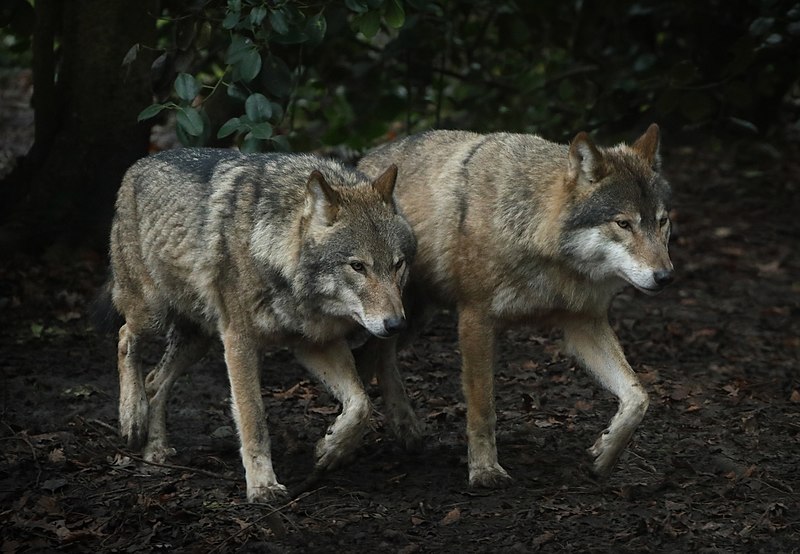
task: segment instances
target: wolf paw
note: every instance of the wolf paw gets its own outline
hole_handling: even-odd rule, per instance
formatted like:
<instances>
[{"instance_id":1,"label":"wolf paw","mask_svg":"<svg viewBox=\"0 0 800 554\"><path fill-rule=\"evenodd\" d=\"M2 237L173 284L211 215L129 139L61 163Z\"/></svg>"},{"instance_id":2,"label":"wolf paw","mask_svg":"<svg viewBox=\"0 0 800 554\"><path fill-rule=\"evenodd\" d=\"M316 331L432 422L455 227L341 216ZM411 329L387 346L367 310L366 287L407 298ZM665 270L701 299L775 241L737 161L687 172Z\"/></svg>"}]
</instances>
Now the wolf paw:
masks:
<instances>
[{"instance_id":1,"label":"wolf paw","mask_svg":"<svg viewBox=\"0 0 800 554\"><path fill-rule=\"evenodd\" d=\"M143 453L143 458L148 462L159 464L165 463L167 459L175 455L176 454L176 450L163 443L148 443L145 447Z\"/></svg>"},{"instance_id":2,"label":"wolf paw","mask_svg":"<svg viewBox=\"0 0 800 554\"><path fill-rule=\"evenodd\" d=\"M596 441L593 446L588 449L588 452L594 461L592 468L593 473L598 477L603 479L608 477L616 464L623 447L616 444L609 430L605 430Z\"/></svg>"},{"instance_id":3,"label":"wolf paw","mask_svg":"<svg viewBox=\"0 0 800 554\"><path fill-rule=\"evenodd\" d=\"M144 446L147 441L149 432L148 417L148 403L144 401L133 404L134 408L127 410L120 410L120 435L126 442L129 449L138 451Z\"/></svg>"},{"instance_id":4,"label":"wolf paw","mask_svg":"<svg viewBox=\"0 0 800 554\"><path fill-rule=\"evenodd\" d=\"M422 450L424 442L424 427L415 416L414 416L395 421L391 421L389 426L392 434L403 449L409 452L418 452Z\"/></svg>"},{"instance_id":5,"label":"wolf paw","mask_svg":"<svg viewBox=\"0 0 800 554\"><path fill-rule=\"evenodd\" d=\"M315 467L315 471L328 471L345 465L354 458L354 450L357 444L345 446L343 444L335 442L329 439L330 435L319 440L315 448L317 460Z\"/></svg>"},{"instance_id":6,"label":"wolf paw","mask_svg":"<svg viewBox=\"0 0 800 554\"><path fill-rule=\"evenodd\" d=\"M495 464L491 466L470 469L469 486L473 488L492 488L490 489L504 488L510 486L513 480L505 470L499 464Z\"/></svg>"},{"instance_id":7,"label":"wolf paw","mask_svg":"<svg viewBox=\"0 0 800 554\"><path fill-rule=\"evenodd\" d=\"M288 496L288 489L283 485L277 482L270 485L255 487L248 487L247 494L248 503L267 503Z\"/></svg>"}]
</instances>

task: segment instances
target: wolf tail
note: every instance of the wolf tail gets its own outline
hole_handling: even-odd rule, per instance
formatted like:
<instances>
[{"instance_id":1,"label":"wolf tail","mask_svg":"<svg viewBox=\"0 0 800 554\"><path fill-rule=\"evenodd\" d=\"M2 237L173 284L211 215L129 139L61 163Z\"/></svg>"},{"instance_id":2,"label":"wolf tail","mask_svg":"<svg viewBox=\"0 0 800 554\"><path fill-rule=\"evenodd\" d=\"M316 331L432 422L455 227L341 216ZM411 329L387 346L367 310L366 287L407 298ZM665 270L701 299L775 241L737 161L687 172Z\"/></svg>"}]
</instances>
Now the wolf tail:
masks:
<instances>
[{"instance_id":1,"label":"wolf tail","mask_svg":"<svg viewBox=\"0 0 800 554\"><path fill-rule=\"evenodd\" d=\"M98 333L106 335L107 334L117 333L124 322L122 315L117 311L112 301L112 290L114 282L113 274L109 271L109 276L92 301L89 307L89 316L93 326Z\"/></svg>"}]
</instances>

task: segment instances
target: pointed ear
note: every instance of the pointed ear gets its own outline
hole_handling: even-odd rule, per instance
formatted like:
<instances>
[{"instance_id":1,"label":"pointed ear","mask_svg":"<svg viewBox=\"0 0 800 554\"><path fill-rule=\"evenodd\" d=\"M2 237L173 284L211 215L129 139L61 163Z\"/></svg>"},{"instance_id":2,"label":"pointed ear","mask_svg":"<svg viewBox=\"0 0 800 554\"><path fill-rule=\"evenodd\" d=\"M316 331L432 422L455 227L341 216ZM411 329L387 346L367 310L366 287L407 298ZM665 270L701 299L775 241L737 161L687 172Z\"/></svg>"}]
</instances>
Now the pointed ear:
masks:
<instances>
[{"instance_id":1,"label":"pointed ear","mask_svg":"<svg viewBox=\"0 0 800 554\"><path fill-rule=\"evenodd\" d=\"M582 184L589 184L597 182L605 176L605 163L601 153L594 144L586 132L579 132L570 144L569 153L568 173L570 178Z\"/></svg>"},{"instance_id":2,"label":"pointed ear","mask_svg":"<svg viewBox=\"0 0 800 554\"><path fill-rule=\"evenodd\" d=\"M646 132L632 145L632 149L636 151L648 164L653 170L658 171L660 167L661 160L659 151L660 149L660 133L658 125L654 123L648 127Z\"/></svg>"},{"instance_id":3,"label":"pointed ear","mask_svg":"<svg viewBox=\"0 0 800 554\"><path fill-rule=\"evenodd\" d=\"M394 207L393 193L396 181L398 170L397 166L395 164L391 164L385 171L385 172L374 181L372 185L374 190L378 192L385 203L390 206Z\"/></svg>"},{"instance_id":4,"label":"pointed ear","mask_svg":"<svg viewBox=\"0 0 800 554\"><path fill-rule=\"evenodd\" d=\"M305 215L312 218L319 218L324 224L329 225L333 223L339 211L341 199L339 193L334 190L319 171L315 170L309 176L306 186L306 192Z\"/></svg>"}]
</instances>

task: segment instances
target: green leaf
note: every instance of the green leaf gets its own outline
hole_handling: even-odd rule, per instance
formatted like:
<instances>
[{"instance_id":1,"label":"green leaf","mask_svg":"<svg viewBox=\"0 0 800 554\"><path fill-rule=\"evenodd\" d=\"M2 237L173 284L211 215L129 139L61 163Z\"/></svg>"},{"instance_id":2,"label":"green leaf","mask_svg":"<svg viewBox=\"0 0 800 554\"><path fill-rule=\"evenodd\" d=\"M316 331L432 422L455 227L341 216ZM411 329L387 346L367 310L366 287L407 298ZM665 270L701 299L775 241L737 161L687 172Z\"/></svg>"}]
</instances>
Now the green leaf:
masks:
<instances>
[{"instance_id":1,"label":"green leaf","mask_svg":"<svg viewBox=\"0 0 800 554\"><path fill-rule=\"evenodd\" d=\"M194 76L184 73L180 73L175 80L175 90L179 98L188 102L193 101L200 91L200 85Z\"/></svg>"},{"instance_id":2,"label":"green leaf","mask_svg":"<svg viewBox=\"0 0 800 554\"><path fill-rule=\"evenodd\" d=\"M223 28L229 30L233 29L240 23L241 15L239 11L234 12L232 11L227 13L227 14L223 20L222 25Z\"/></svg>"},{"instance_id":3,"label":"green leaf","mask_svg":"<svg viewBox=\"0 0 800 554\"><path fill-rule=\"evenodd\" d=\"M272 107L270 102L262 93L254 93L248 97L245 103L245 110L247 115L250 120L257 123L267 121L272 115Z\"/></svg>"},{"instance_id":4,"label":"green leaf","mask_svg":"<svg viewBox=\"0 0 800 554\"><path fill-rule=\"evenodd\" d=\"M251 48L242 58L240 62L237 65L241 79L246 82L252 81L257 76L261 69L262 63L260 54L255 48Z\"/></svg>"},{"instance_id":5,"label":"green leaf","mask_svg":"<svg viewBox=\"0 0 800 554\"><path fill-rule=\"evenodd\" d=\"M400 0L388 0L384 7L384 18L389 26L395 29L401 29L405 21L405 13Z\"/></svg>"},{"instance_id":6,"label":"green leaf","mask_svg":"<svg viewBox=\"0 0 800 554\"><path fill-rule=\"evenodd\" d=\"M357 20L358 29L367 39L374 37L380 26L380 14L376 11L371 11L361 15Z\"/></svg>"},{"instance_id":7,"label":"green leaf","mask_svg":"<svg viewBox=\"0 0 800 554\"><path fill-rule=\"evenodd\" d=\"M271 55L265 60L264 69L262 76L262 83L267 92L278 98L286 98L290 95L293 85L292 74L287 64L281 59L275 55Z\"/></svg>"},{"instance_id":8,"label":"green leaf","mask_svg":"<svg viewBox=\"0 0 800 554\"><path fill-rule=\"evenodd\" d=\"M122 66L126 66L132 64L136 60L140 48L140 44L138 43L132 46L128 51L124 57L122 62Z\"/></svg>"},{"instance_id":9,"label":"green leaf","mask_svg":"<svg viewBox=\"0 0 800 554\"><path fill-rule=\"evenodd\" d=\"M273 30L277 33L281 35L286 35L289 31L289 26L287 22L285 14L279 10L271 11L269 18L270 24Z\"/></svg>"},{"instance_id":10,"label":"green leaf","mask_svg":"<svg viewBox=\"0 0 800 554\"><path fill-rule=\"evenodd\" d=\"M251 128L250 135L255 138L264 140L268 139L272 136L273 132L272 126L269 123L263 122L259 123Z\"/></svg>"},{"instance_id":11,"label":"green leaf","mask_svg":"<svg viewBox=\"0 0 800 554\"><path fill-rule=\"evenodd\" d=\"M243 102L247 99L248 95L248 91L243 87L235 83L230 83L227 87L227 95L231 98Z\"/></svg>"},{"instance_id":12,"label":"green leaf","mask_svg":"<svg viewBox=\"0 0 800 554\"><path fill-rule=\"evenodd\" d=\"M141 122L142 121L149 119L155 116L161 112L166 106L162 104L152 104L143 110L138 114L137 121Z\"/></svg>"},{"instance_id":13,"label":"green leaf","mask_svg":"<svg viewBox=\"0 0 800 554\"><path fill-rule=\"evenodd\" d=\"M325 17L320 13L310 18L306 25L305 32L311 44L314 45L321 43L325 35L327 28L327 23Z\"/></svg>"},{"instance_id":14,"label":"green leaf","mask_svg":"<svg viewBox=\"0 0 800 554\"><path fill-rule=\"evenodd\" d=\"M235 117L230 119L225 123L221 126L217 134L217 138L223 138L232 134L240 130L242 126L239 117Z\"/></svg>"},{"instance_id":15,"label":"green leaf","mask_svg":"<svg viewBox=\"0 0 800 554\"><path fill-rule=\"evenodd\" d=\"M287 152L291 151L291 147L286 135L276 135L269 138L274 145L275 150L281 152Z\"/></svg>"},{"instance_id":16,"label":"green leaf","mask_svg":"<svg viewBox=\"0 0 800 554\"><path fill-rule=\"evenodd\" d=\"M247 56L249 52L253 50L256 47L250 39L237 34L231 39L231 43L226 54L225 62L228 64L235 65L241 62L242 59Z\"/></svg>"},{"instance_id":17,"label":"green leaf","mask_svg":"<svg viewBox=\"0 0 800 554\"><path fill-rule=\"evenodd\" d=\"M345 0L345 4L350 10L355 12L359 14L362 14L368 11L368 7L365 1L359 0Z\"/></svg>"},{"instance_id":18,"label":"green leaf","mask_svg":"<svg viewBox=\"0 0 800 554\"><path fill-rule=\"evenodd\" d=\"M196 137L202 134L204 127L204 122L197 109L190 107L184 107L179 110L176 117L178 125L188 134Z\"/></svg>"},{"instance_id":19,"label":"green leaf","mask_svg":"<svg viewBox=\"0 0 800 554\"><path fill-rule=\"evenodd\" d=\"M261 5L253 8L250 13L250 21L253 26L260 26L263 21L266 17L268 12L265 6Z\"/></svg>"},{"instance_id":20,"label":"green leaf","mask_svg":"<svg viewBox=\"0 0 800 554\"><path fill-rule=\"evenodd\" d=\"M239 148L241 152L246 153L252 153L259 152L263 151L263 141L260 140L253 137L248 134L242 143Z\"/></svg>"},{"instance_id":21,"label":"green leaf","mask_svg":"<svg viewBox=\"0 0 800 554\"><path fill-rule=\"evenodd\" d=\"M283 119L284 111L282 105L275 102L271 102L271 108L272 112L271 119L274 121L279 122Z\"/></svg>"}]
</instances>

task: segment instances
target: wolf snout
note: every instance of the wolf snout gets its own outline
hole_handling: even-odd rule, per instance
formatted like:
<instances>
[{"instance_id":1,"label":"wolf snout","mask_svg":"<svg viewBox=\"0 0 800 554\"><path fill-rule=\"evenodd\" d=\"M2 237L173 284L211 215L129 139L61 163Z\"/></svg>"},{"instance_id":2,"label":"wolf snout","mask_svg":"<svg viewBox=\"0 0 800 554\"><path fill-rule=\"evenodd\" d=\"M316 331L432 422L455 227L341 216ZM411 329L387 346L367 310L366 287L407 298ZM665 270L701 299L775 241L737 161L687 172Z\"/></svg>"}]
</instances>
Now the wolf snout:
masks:
<instances>
[{"instance_id":1,"label":"wolf snout","mask_svg":"<svg viewBox=\"0 0 800 554\"><path fill-rule=\"evenodd\" d=\"M396 317L385 318L383 321L384 328L388 335L392 335L402 331L407 328L407 322L405 317L400 316Z\"/></svg>"},{"instance_id":2,"label":"wolf snout","mask_svg":"<svg viewBox=\"0 0 800 554\"><path fill-rule=\"evenodd\" d=\"M674 269L662 269L654 272L653 277L656 284L659 288L663 288L670 284L674 279Z\"/></svg>"}]
</instances>

